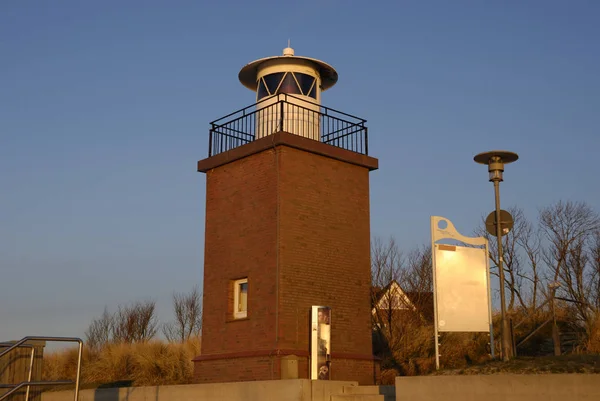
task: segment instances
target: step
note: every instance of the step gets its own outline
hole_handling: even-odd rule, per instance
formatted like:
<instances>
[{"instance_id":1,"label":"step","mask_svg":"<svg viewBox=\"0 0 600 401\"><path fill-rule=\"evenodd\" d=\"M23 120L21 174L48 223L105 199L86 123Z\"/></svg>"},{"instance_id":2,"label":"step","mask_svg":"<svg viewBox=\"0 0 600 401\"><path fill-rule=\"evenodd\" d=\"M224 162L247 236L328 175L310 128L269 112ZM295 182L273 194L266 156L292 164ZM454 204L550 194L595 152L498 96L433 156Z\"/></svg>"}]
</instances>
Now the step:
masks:
<instances>
[{"instance_id":1,"label":"step","mask_svg":"<svg viewBox=\"0 0 600 401\"><path fill-rule=\"evenodd\" d=\"M360 394L383 395L388 395L395 396L395 386L391 385L365 385L361 386L343 386L343 392L345 395L350 394Z\"/></svg>"},{"instance_id":2,"label":"step","mask_svg":"<svg viewBox=\"0 0 600 401\"><path fill-rule=\"evenodd\" d=\"M368 394L342 394L340 395L331 395L330 398L331 401L385 401L384 395Z\"/></svg>"}]
</instances>

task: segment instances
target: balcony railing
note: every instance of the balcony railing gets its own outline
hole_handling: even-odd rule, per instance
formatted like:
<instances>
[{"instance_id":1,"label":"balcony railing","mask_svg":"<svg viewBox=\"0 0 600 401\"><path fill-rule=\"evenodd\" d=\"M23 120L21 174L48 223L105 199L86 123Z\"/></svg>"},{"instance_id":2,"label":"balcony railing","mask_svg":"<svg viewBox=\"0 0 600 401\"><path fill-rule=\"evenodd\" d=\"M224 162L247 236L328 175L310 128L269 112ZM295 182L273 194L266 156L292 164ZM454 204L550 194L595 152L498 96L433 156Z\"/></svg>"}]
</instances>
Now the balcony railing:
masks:
<instances>
[{"instance_id":1,"label":"balcony railing","mask_svg":"<svg viewBox=\"0 0 600 401\"><path fill-rule=\"evenodd\" d=\"M269 135L282 131L316 140L327 144L362 154L368 155L368 130L366 126L366 120L287 94L278 94L261 100L257 103L227 115L210 123L209 156L225 152Z\"/></svg>"}]
</instances>

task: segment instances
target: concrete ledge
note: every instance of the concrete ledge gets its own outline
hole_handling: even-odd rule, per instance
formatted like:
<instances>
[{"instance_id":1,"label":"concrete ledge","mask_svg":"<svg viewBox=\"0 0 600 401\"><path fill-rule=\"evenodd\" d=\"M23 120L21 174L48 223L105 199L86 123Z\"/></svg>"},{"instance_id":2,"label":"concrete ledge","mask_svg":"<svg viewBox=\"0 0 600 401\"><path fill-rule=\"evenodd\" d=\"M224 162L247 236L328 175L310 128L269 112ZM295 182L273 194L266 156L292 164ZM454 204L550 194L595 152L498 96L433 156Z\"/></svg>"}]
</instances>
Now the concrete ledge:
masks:
<instances>
[{"instance_id":1,"label":"concrete ledge","mask_svg":"<svg viewBox=\"0 0 600 401\"><path fill-rule=\"evenodd\" d=\"M503 401L507 400L524 401L538 400L551 401L559 401L600 400L600 375L586 374L548 374L532 375L499 374L495 375L441 376L409 377L397 377L395 382L396 386L396 401L428 401L433 400L456 401Z\"/></svg>"},{"instance_id":2,"label":"concrete ledge","mask_svg":"<svg viewBox=\"0 0 600 401\"><path fill-rule=\"evenodd\" d=\"M280 356L295 355L305 357L309 357L309 352L304 350L294 350L276 349L271 350L263 350L240 352L235 352L215 354L202 354L192 359L195 362L211 360L227 359L242 358L247 358L261 356Z\"/></svg>"},{"instance_id":3,"label":"concrete ledge","mask_svg":"<svg viewBox=\"0 0 600 401\"><path fill-rule=\"evenodd\" d=\"M79 401L230 401L266 401L270 400L287 401L330 401L330 396L334 394L341 394L345 386L355 386L358 382L344 381L313 381L306 379L295 379L291 380L280 380L245 382L160 386L94 389L80 391ZM42 394L42 401L73 401L73 391L61 391L59 392L46 392Z\"/></svg>"},{"instance_id":4,"label":"concrete ledge","mask_svg":"<svg viewBox=\"0 0 600 401\"><path fill-rule=\"evenodd\" d=\"M201 172L205 172L223 165L278 146L287 146L353 164L373 170L378 169L378 159L354 152L297 135L292 134L285 132L278 132L230 150L199 161L197 165L197 171Z\"/></svg>"}]
</instances>

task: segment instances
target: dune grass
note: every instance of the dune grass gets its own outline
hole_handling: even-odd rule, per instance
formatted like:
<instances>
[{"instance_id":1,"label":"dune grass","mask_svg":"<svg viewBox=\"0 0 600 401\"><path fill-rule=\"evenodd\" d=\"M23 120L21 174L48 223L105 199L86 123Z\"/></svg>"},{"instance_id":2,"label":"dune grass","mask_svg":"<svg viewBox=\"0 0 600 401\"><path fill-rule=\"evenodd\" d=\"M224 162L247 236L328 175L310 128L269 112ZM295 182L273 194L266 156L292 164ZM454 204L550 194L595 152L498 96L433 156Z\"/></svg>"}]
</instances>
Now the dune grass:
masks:
<instances>
[{"instance_id":1,"label":"dune grass","mask_svg":"<svg viewBox=\"0 0 600 401\"><path fill-rule=\"evenodd\" d=\"M96 351L92 351L84 348L81 376L82 388L90 388L100 386L135 386L181 384L187 384L193 382L193 358L200 354L200 338L193 338L184 343L170 343L157 340L134 344L120 343L108 344ZM77 362L77 349L67 349L45 355L43 374L45 380L71 379L75 377Z\"/></svg>"}]
</instances>

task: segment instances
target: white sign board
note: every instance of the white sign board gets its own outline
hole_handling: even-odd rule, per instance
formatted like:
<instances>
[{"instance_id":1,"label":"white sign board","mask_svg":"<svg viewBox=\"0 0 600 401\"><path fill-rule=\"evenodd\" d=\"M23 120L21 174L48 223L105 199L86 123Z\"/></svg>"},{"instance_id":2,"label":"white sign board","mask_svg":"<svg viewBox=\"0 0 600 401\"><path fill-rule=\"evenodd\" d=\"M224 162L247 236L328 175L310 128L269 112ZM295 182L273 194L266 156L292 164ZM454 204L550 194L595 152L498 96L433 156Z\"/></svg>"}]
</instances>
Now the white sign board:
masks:
<instances>
[{"instance_id":1,"label":"white sign board","mask_svg":"<svg viewBox=\"0 0 600 401\"><path fill-rule=\"evenodd\" d=\"M459 233L448 219L438 216L431 216L431 232L433 279L435 347L436 361L436 369L439 369L439 345L438 338L440 332L486 332L490 334L491 355L494 356L493 333L491 322L491 313L489 271L488 242L484 237L467 237ZM470 246L447 245L436 243L443 240L462 243Z\"/></svg>"},{"instance_id":2,"label":"white sign board","mask_svg":"<svg viewBox=\"0 0 600 401\"><path fill-rule=\"evenodd\" d=\"M488 287L487 258L485 249L460 246L454 246L435 244L435 268L437 324L439 332L488 332L490 328L490 311Z\"/></svg>"}]
</instances>

